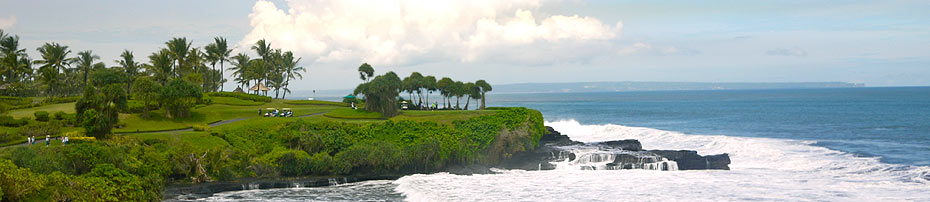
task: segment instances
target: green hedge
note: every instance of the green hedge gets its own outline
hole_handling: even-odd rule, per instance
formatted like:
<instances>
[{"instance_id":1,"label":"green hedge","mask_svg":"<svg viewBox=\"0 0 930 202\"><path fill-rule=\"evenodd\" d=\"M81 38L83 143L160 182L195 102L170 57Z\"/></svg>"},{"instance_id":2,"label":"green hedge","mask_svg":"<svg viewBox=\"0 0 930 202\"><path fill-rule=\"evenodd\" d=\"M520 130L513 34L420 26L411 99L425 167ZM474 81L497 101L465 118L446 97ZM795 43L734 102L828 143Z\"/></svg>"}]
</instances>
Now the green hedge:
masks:
<instances>
[{"instance_id":1,"label":"green hedge","mask_svg":"<svg viewBox=\"0 0 930 202\"><path fill-rule=\"evenodd\" d=\"M244 93L230 92L210 92L206 94L207 96L216 97L232 97L244 100L248 100L260 102L271 102L272 98L270 97L258 95Z\"/></svg>"}]
</instances>

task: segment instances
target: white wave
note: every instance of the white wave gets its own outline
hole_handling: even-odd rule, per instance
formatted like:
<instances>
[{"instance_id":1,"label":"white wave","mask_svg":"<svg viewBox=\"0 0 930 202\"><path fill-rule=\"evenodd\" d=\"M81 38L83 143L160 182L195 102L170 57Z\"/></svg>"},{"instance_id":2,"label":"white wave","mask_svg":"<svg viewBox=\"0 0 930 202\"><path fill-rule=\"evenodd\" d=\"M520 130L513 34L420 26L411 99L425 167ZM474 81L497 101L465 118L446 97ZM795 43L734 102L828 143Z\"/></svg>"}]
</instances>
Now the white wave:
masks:
<instances>
[{"instance_id":1,"label":"white wave","mask_svg":"<svg viewBox=\"0 0 930 202\"><path fill-rule=\"evenodd\" d=\"M626 139L636 139L642 142L644 149L680 149L697 150L701 155L730 153L732 162L730 171L694 171L660 172L639 170L589 171L562 169L547 171L522 171L497 174L463 176L445 173L407 176L395 181L397 191L403 194L408 201L660 201L734 201L752 200L775 201L930 201L929 167L900 165L881 163L878 158L857 157L851 154L811 145L816 142L765 138L737 137L714 135L693 135L655 129L608 124L604 125L583 125L572 119L545 123L576 141L595 142Z\"/></svg>"}]
</instances>

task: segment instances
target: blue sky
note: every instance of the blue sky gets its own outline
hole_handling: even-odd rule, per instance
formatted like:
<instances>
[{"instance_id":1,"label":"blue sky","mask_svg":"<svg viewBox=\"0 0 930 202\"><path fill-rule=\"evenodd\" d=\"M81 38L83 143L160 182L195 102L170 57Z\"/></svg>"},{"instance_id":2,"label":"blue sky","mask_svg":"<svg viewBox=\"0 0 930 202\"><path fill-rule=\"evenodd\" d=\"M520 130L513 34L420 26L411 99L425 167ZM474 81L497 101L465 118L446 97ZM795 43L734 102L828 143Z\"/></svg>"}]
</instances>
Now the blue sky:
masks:
<instances>
[{"instance_id":1,"label":"blue sky","mask_svg":"<svg viewBox=\"0 0 930 202\"><path fill-rule=\"evenodd\" d=\"M193 40L195 46L203 46L215 36L225 36L233 43L245 47L262 37L271 41L273 46L293 51L303 58L301 64L311 72L294 88L299 90L352 88L359 82L355 68L362 62L370 62L378 72L395 71L402 75L415 71L467 81L485 79L494 84L533 82L632 81L772 82L836 81L863 83L872 86L930 85L930 11L930 1L552 1L521 0L517 1L375 1L371 2L317 1L107 1L0 1L0 28L19 36L33 58L38 57L35 48L46 42L60 42L76 51L92 49L110 66L123 49L133 50L140 59L161 47L169 38L183 36Z\"/></svg>"}]
</instances>

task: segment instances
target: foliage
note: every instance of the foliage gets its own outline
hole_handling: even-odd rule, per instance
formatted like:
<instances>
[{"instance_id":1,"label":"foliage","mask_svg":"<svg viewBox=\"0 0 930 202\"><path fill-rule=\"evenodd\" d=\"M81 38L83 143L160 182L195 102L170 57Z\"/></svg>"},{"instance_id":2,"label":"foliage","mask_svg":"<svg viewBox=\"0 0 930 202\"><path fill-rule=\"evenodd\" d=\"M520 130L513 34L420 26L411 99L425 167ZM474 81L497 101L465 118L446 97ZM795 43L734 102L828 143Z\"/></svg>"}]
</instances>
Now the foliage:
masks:
<instances>
[{"instance_id":1,"label":"foliage","mask_svg":"<svg viewBox=\"0 0 930 202\"><path fill-rule=\"evenodd\" d=\"M33 113L36 121L46 122L49 121L49 113L45 111L37 111Z\"/></svg>"},{"instance_id":2,"label":"foliage","mask_svg":"<svg viewBox=\"0 0 930 202\"><path fill-rule=\"evenodd\" d=\"M85 87L84 97L76 103L75 107L82 126L86 129L87 134L102 139L107 139L112 129L119 121L118 112L123 111L128 109L126 92L120 83L111 83L100 88L92 86ZM108 80L113 80L116 78L110 73L95 72L92 77L91 83L96 84Z\"/></svg>"},{"instance_id":3,"label":"foliage","mask_svg":"<svg viewBox=\"0 0 930 202\"><path fill-rule=\"evenodd\" d=\"M95 191L91 194L98 200L107 201L123 201L145 199L143 180L137 176L117 168L113 164L97 164L90 172L81 176L89 183L84 184L87 189ZM151 198L150 200L157 198Z\"/></svg>"},{"instance_id":4,"label":"foliage","mask_svg":"<svg viewBox=\"0 0 930 202\"><path fill-rule=\"evenodd\" d=\"M0 126L15 127L19 127L28 124L29 122L28 118L26 118L16 119L11 116L0 116Z\"/></svg>"},{"instance_id":5,"label":"foliage","mask_svg":"<svg viewBox=\"0 0 930 202\"><path fill-rule=\"evenodd\" d=\"M191 108L197 103L197 101L203 97L200 87L182 79L175 79L168 82L168 83L162 90L160 94L160 100L162 104L170 116L177 118L184 117L189 117Z\"/></svg>"},{"instance_id":6,"label":"foliage","mask_svg":"<svg viewBox=\"0 0 930 202\"><path fill-rule=\"evenodd\" d=\"M366 100L365 110L381 113L384 117L390 117L395 116L399 113L398 110L399 107L396 101L399 92L402 87L402 83L401 81L394 72L389 72L383 75L377 76L369 82L361 84L355 89L354 94L361 94L365 96Z\"/></svg>"},{"instance_id":7,"label":"foliage","mask_svg":"<svg viewBox=\"0 0 930 202\"><path fill-rule=\"evenodd\" d=\"M43 137L47 135L55 136L59 133L60 129L58 125L49 123L39 122L35 122L22 127L19 131L20 135L26 137L36 136L37 137Z\"/></svg>"},{"instance_id":8,"label":"foliage","mask_svg":"<svg viewBox=\"0 0 930 202\"><path fill-rule=\"evenodd\" d=\"M193 125L192 127L194 131L208 131L210 130L210 126L207 124L195 124L197 125Z\"/></svg>"},{"instance_id":9,"label":"foliage","mask_svg":"<svg viewBox=\"0 0 930 202\"><path fill-rule=\"evenodd\" d=\"M257 106L265 104L265 102L261 102L249 100L245 100L233 97L208 97L213 101L210 101L214 104L234 105L237 106Z\"/></svg>"},{"instance_id":10,"label":"foliage","mask_svg":"<svg viewBox=\"0 0 930 202\"><path fill-rule=\"evenodd\" d=\"M4 198L9 201L22 201L24 196L31 194L42 188L42 179L38 177L28 169L20 168L13 164L10 160L0 159L0 186L2 190Z\"/></svg>"},{"instance_id":11,"label":"foliage","mask_svg":"<svg viewBox=\"0 0 930 202\"><path fill-rule=\"evenodd\" d=\"M68 114L62 111L58 111L53 114L53 118L56 120L64 120L66 117L67 115Z\"/></svg>"},{"instance_id":12,"label":"foliage","mask_svg":"<svg viewBox=\"0 0 930 202\"><path fill-rule=\"evenodd\" d=\"M163 86L150 77L140 77L135 80L133 90L132 88L134 99L142 101L141 105L143 117L148 117L151 108L155 101L157 101L160 95L159 94L162 90Z\"/></svg>"}]
</instances>

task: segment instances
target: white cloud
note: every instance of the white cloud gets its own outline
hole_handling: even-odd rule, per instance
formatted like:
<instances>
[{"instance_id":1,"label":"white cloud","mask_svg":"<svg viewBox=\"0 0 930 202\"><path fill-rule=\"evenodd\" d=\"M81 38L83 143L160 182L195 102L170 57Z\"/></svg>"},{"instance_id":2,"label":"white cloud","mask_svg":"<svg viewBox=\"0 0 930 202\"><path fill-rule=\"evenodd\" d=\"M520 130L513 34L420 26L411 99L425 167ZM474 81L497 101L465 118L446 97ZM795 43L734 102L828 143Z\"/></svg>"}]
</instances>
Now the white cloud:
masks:
<instances>
[{"instance_id":1,"label":"white cloud","mask_svg":"<svg viewBox=\"0 0 930 202\"><path fill-rule=\"evenodd\" d=\"M17 21L17 20L16 16L11 16L7 18L0 18L0 29L7 29L13 27Z\"/></svg>"},{"instance_id":2,"label":"white cloud","mask_svg":"<svg viewBox=\"0 0 930 202\"><path fill-rule=\"evenodd\" d=\"M252 30L239 45L244 48L263 38L271 42L274 47L290 50L304 57L306 61L333 62L358 60L385 65L403 65L438 60L449 60L465 62L489 61L527 63L539 63L531 59L545 57L542 62L566 61L582 59L596 53L585 48L601 46L602 42L618 37L623 25L619 22L611 26L591 17L574 15L570 16L561 15L541 16L532 12L543 2L536 0L494 1L486 0L464 1L423 0L328 1L324 0L288 0L288 11L277 8L272 2L260 1L255 4L250 15Z\"/></svg>"}]
</instances>

